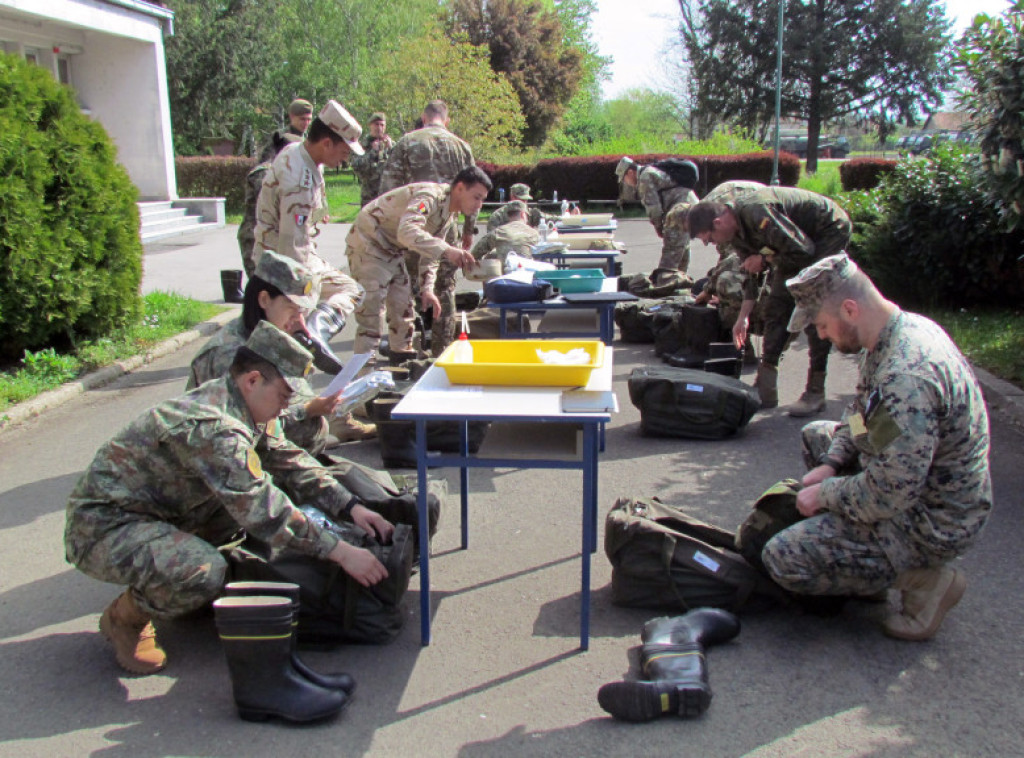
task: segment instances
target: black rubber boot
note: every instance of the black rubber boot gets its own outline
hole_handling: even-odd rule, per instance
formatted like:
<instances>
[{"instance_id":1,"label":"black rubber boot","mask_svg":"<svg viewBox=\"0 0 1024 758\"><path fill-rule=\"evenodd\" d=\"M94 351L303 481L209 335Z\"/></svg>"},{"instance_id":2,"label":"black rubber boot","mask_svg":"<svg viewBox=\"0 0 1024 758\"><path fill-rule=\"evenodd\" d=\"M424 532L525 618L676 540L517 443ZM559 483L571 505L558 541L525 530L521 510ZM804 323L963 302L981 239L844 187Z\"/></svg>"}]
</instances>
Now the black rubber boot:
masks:
<instances>
[{"instance_id":1,"label":"black rubber boot","mask_svg":"<svg viewBox=\"0 0 1024 758\"><path fill-rule=\"evenodd\" d=\"M221 282L224 301L228 303L244 303L244 298L242 284L243 270L220 270Z\"/></svg>"},{"instance_id":2,"label":"black rubber boot","mask_svg":"<svg viewBox=\"0 0 1024 758\"><path fill-rule=\"evenodd\" d=\"M292 629L297 631L300 600L300 586L290 582L246 581L229 583L224 587L225 597L275 596L288 598L292 604ZM323 673L316 671L305 664L295 651L295 637L293 636L291 659L292 665L302 676L318 685L331 689L340 690L351 696L357 686L354 679L349 673Z\"/></svg>"},{"instance_id":3,"label":"black rubber boot","mask_svg":"<svg viewBox=\"0 0 1024 758\"><path fill-rule=\"evenodd\" d=\"M338 360L329 346L330 340L344 328L346 321L341 315L325 303L320 303L309 315L306 320L308 338L314 347L302 343L313 352L315 366L321 371L331 374L337 374L343 366Z\"/></svg>"},{"instance_id":4,"label":"black rubber boot","mask_svg":"<svg viewBox=\"0 0 1024 758\"><path fill-rule=\"evenodd\" d=\"M416 468L415 421L396 421L391 419L391 412L402 398L379 396L367 403L368 416L376 425L383 466L387 468Z\"/></svg>"},{"instance_id":5,"label":"black rubber boot","mask_svg":"<svg viewBox=\"0 0 1024 758\"><path fill-rule=\"evenodd\" d=\"M305 678L292 666L293 613L291 600L285 597L256 596L252 597L222 597L213 603L219 635L226 654L236 706L240 717L249 721L263 721L275 717L295 722L310 722L334 716L348 704L349 696L341 690L323 687Z\"/></svg>"},{"instance_id":6,"label":"black rubber boot","mask_svg":"<svg viewBox=\"0 0 1024 758\"><path fill-rule=\"evenodd\" d=\"M671 713L686 718L700 716L708 707L712 697L703 647L729 641L739 633L740 625L736 616L722 609L700 608L678 617L664 617L653 619L645 624L642 633L641 661L644 680L616 682L604 685L598 692L598 701L602 708L616 718L636 722L648 721Z\"/></svg>"}]
</instances>

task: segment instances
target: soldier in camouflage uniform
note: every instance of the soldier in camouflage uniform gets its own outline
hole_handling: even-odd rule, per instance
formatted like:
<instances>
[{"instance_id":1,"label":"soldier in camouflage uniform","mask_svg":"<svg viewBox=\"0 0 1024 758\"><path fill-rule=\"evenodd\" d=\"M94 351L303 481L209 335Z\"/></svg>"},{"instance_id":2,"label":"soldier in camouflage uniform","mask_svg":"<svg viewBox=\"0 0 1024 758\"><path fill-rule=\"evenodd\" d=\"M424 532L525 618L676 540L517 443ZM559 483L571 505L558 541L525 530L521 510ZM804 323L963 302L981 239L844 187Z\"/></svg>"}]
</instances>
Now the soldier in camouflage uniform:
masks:
<instances>
[{"instance_id":1,"label":"soldier in camouflage uniform","mask_svg":"<svg viewBox=\"0 0 1024 758\"><path fill-rule=\"evenodd\" d=\"M811 595L870 595L894 586L902 595L902 609L884 619L884 632L900 639L921 640L932 637L965 590L967 580L949 564L968 549L981 531L993 505L989 463L989 426L983 395L970 366L940 326L921 316L904 312L885 298L844 253L820 260L786 283L797 303L788 327L794 333L811 325L843 353L860 353L860 373L855 399L840 423L817 422L805 428L805 450L815 466L805 475L796 506L806 519L772 537L762 552L763 562L776 581L793 592Z\"/></svg>"},{"instance_id":2,"label":"soldier in camouflage uniform","mask_svg":"<svg viewBox=\"0 0 1024 758\"><path fill-rule=\"evenodd\" d=\"M261 322L232 362L230 373L179 398L163 402L141 415L101 448L71 494L66 511L65 547L67 560L90 577L129 587L101 615L100 630L113 644L118 662L132 673L149 674L164 668L167 658L157 643L151 619L176 617L198 609L219 596L227 578L228 565L218 549L244 532L276 549L287 549L335 562L365 587L385 579L387 571L370 551L345 543L309 520L295 504L313 504L333 518L348 520L386 540L394 529L384 518L366 508L313 458L284 438L276 419L313 366L310 353L270 323Z\"/></svg>"},{"instance_id":3,"label":"soldier in camouflage uniform","mask_svg":"<svg viewBox=\"0 0 1024 758\"><path fill-rule=\"evenodd\" d=\"M266 320L288 334L305 329L304 316L316 303L319 293L319 282L310 272L292 259L267 251L262 255L253 277L248 282L241 316L228 324L208 341L192 360L186 391L224 375L229 368L238 348L244 344L260 321ZM323 452L328 443L329 428L328 420L340 400L340 392L328 397L320 397L305 378L295 379L296 390L287 409L277 418L288 440L315 456Z\"/></svg>"},{"instance_id":4,"label":"soldier in camouflage uniform","mask_svg":"<svg viewBox=\"0 0 1024 758\"><path fill-rule=\"evenodd\" d=\"M411 354L413 350L414 314L411 284L405 261L405 251L411 251L430 262L444 257L456 268L468 268L476 262L471 254L447 241L446 236L460 214L476 215L492 185L489 179L477 166L470 166L457 173L451 185L425 182L405 185L392 190L379 197L360 211L346 239L350 270L366 290L366 297L356 311L357 330L353 350L357 353L375 352L379 346L384 318L388 327L391 354Z\"/></svg>"},{"instance_id":5,"label":"soldier in camouflage uniform","mask_svg":"<svg viewBox=\"0 0 1024 758\"><path fill-rule=\"evenodd\" d=\"M386 131L386 116L380 112L372 114L368 123L369 132L360 139L365 154L352 157L350 165L361 186L361 206L365 206L379 195L382 174L394 143Z\"/></svg>"},{"instance_id":6,"label":"soldier in camouflage uniform","mask_svg":"<svg viewBox=\"0 0 1024 758\"><path fill-rule=\"evenodd\" d=\"M699 199L692 189L678 185L668 174L654 166L639 166L628 157L623 157L615 169L620 182L635 189L658 236L663 239L662 255L657 267L663 269L677 269L686 275L688 269L690 257L689 246L690 236L684 224L666 224L666 215L679 203L690 205L698 203Z\"/></svg>"},{"instance_id":7,"label":"soldier in camouflage uniform","mask_svg":"<svg viewBox=\"0 0 1024 758\"><path fill-rule=\"evenodd\" d=\"M462 169L476 164L469 144L447 130L449 119L447 105L441 100L434 100L427 104L422 115L423 127L402 136L391 152L381 180L380 190L382 194L401 186L418 182L451 183ZM435 313L432 330L431 347L435 357L455 338L455 309L454 296L457 267L445 261L434 261L420 271L420 258L411 252L406 255L406 266L413 283L414 292L419 294L423 310L433 309ZM477 217L477 213L465 217L460 245L468 252L472 243ZM454 222L444 237L447 243L457 244L458 232Z\"/></svg>"},{"instance_id":8,"label":"soldier in camouflage uniform","mask_svg":"<svg viewBox=\"0 0 1024 758\"><path fill-rule=\"evenodd\" d=\"M742 268L749 274L758 274L770 266L772 279L766 301L763 354L755 382L764 409L778 406L778 364L790 338L786 325L794 308L793 299L785 285L785 280L816 261L844 250L849 242L852 229L849 217L838 205L826 197L803 190L785 187L771 187L742 195L727 203L703 202L691 209L689 219L690 233L708 243L730 243L742 261ZM805 390L797 402L788 408L789 415L801 417L818 413L825 408L825 382L830 344L810 328L806 330L809 345L810 364ZM745 299L732 333L736 344L744 343L754 300Z\"/></svg>"},{"instance_id":9,"label":"soldier in camouflage uniform","mask_svg":"<svg viewBox=\"0 0 1024 758\"><path fill-rule=\"evenodd\" d=\"M271 166L273 158L288 144L301 141L301 136L289 133L283 135L275 134L271 141L273 150L271 156L250 170L246 177L243 218L237 233L237 237L246 277L251 279L256 268L258 253L262 252L255 249L256 208L264 177Z\"/></svg>"},{"instance_id":10,"label":"soldier in camouflage uniform","mask_svg":"<svg viewBox=\"0 0 1024 758\"><path fill-rule=\"evenodd\" d=\"M305 99L296 99L290 104L287 112L289 123L285 130L274 132L261 151L259 163L263 163L272 160L280 150L280 146L275 143L291 135L301 140L313 119L313 105Z\"/></svg>"},{"instance_id":11,"label":"soldier in camouflage uniform","mask_svg":"<svg viewBox=\"0 0 1024 758\"><path fill-rule=\"evenodd\" d=\"M543 214L537 206L531 208L525 204L533 199L528 184L517 183L510 186L510 193L512 200L494 211L488 219L487 230L490 232L510 221L509 214L514 204L518 201L526 206L528 215L526 219L530 226L537 228L543 218L552 223L556 222L560 217Z\"/></svg>"},{"instance_id":12,"label":"soldier in camouflage uniform","mask_svg":"<svg viewBox=\"0 0 1024 758\"><path fill-rule=\"evenodd\" d=\"M486 257L496 257L503 261L508 252L514 252L528 258L532 258L532 249L540 240L539 232L526 221L527 207L523 201L513 201L502 208L508 208L507 221L477 240L471 251L476 261Z\"/></svg>"}]
</instances>

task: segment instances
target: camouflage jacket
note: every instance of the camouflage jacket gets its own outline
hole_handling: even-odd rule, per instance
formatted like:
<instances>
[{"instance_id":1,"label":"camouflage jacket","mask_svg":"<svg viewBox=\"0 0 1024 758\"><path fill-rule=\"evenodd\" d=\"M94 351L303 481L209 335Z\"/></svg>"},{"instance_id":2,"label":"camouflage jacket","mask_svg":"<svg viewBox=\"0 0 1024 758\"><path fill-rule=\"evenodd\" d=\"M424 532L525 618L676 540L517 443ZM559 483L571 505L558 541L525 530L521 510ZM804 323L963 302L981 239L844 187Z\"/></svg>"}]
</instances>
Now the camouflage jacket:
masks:
<instances>
[{"instance_id":1,"label":"camouflage jacket","mask_svg":"<svg viewBox=\"0 0 1024 758\"><path fill-rule=\"evenodd\" d=\"M679 186L664 172L652 166L640 166L637 171L637 195L644 206L650 221L660 233L662 229L665 213L679 202L696 203L700 200L693 191Z\"/></svg>"},{"instance_id":2,"label":"camouflage jacket","mask_svg":"<svg viewBox=\"0 0 1024 758\"><path fill-rule=\"evenodd\" d=\"M490 232L503 225L508 223L509 202L492 212L487 223L487 231ZM553 216L543 213L536 207L528 207L528 224L534 228L538 227L542 219L547 219L549 223L553 223L559 220L560 216Z\"/></svg>"},{"instance_id":3,"label":"camouflage jacket","mask_svg":"<svg viewBox=\"0 0 1024 758\"><path fill-rule=\"evenodd\" d=\"M243 216L237 234L237 238L243 258L246 263L246 270L247 276L251 276L259 259L255 252L263 252L254 250L257 202L264 178L271 165L271 161L265 161L252 168L246 176Z\"/></svg>"},{"instance_id":4,"label":"camouflage jacket","mask_svg":"<svg viewBox=\"0 0 1024 758\"><path fill-rule=\"evenodd\" d=\"M182 530L194 533L223 508L245 531L276 548L287 548L325 558L339 540L309 521L293 503L314 505L335 518L346 517L355 500L316 460L284 438L276 421L256 425L234 380L224 376L178 398L161 403L140 416L102 446L70 496L67 508L66 548L73 563L114 525L140 519L166 522Z\"/></svg>"},{"instance_id":5,"label":"camouflage jacket","mask_svg":"<svg viewBox=\"0 0 1024 758\"><path fill-rule=\"evenodd\" d=\"M489 254L493 253L503 259L508 252L512 251L532 257L532 247L538 244L540 237L539 232L525 221L517 220L502 225L478 239L471 251L475 258L480 259Z\"/></svg>"},{"instance_id":6,"label":"camouflage jacket","mask_svg":"<svg viewBox=\"0 0 1024 758\"><path fill-rule=\"evenodd\" d=\"M729 242L716 246L719 258L718 263L709 274L710 284L710 292L724 298L734 299L738 290L742 295L742 299L756 300L758 290L756 278L749 275L740 266L741 262ZM758 190L765 189L766 185L755 181L735 180L725 182L716 186L701 201L706 202L718 202L727 204L739 197Z\"/></svg>"},{"instance_id":7,"label":"camouflage jacket","mask_svg":"<svg viewBox=\"0 0 1024 758\"><path fill-rule=\"evenodd\" d=\"M261 249L269 249L307 265L308 256L317 252L313 239L318 232L316 225L328 214L324 180L320 168L309 155L302 143L294 143L287 146L277 155L264 179L257 203L255 238L255 245Z\"/></svg>"},{"instance_id":8,"label":"camouflage jacket","mask_svg":"<svg viewBox=\"0 0 1024 758\"><path fill-rule=\"evenodd\" d=\"M839 252L849 240L851 229L850 221L845 211L830 199L812 192L788 187L772 187L741 195L726 204L733 210L739 226L736 235L730 243L742 260L755 254L763 254L778 276L788 278L794 276L802 269L825 256Z\"/></svg>"},{"instance_id":9,"label":"camouflage jacket","mask_svg":"<svg viewBox=\"0 0 1024 758\"><path fill-rule=\"evenodd\" d=\"M361 205L365 206L380 194L381 181L385 166L394 144L389 138L382 140L384 146L374 149L370 146L374 139L368 132L360 141L364 149L364 155L360 156L353 154L348 163L361 184Z\"/></svg>"},{"instance_id":10,"label":"camouflage jacket","mask_svg":"<svg viewBox=\"0 0 1024 758\"><path fill-rule=\"evenodd\" d=\"M226 374L239 347L244 345L249 335L243 326L243 319L239 317L226 325L200 349L191 362L189 378L185 390L189 391L211 380L220 378ZM296 445L314 454L320 452L326 442L328 421L323 417L308 417L305 405L317 396L309 382L304 378L296 377L293 381L300 386L292 395L290 406L278 417L278 423L283 426L285 436Z\"/></svg>"},{"instance_id":11,"label":"camouflage jacket","mask_svg":"<svg viewBox=\"0 0 1024 758\"><path fill-rule=\"evenodd\" d=\"M472 150L466 142L441 126L433 125L404 134L396 143L390 154L382 175L379 190L382 195L401 186L414 183L450 183L462 168L475 165ZM476 223L476 216L465 220L463 234L472 233Z\"/></svg>"},{"instance_id":12,"label":"camouflage jacket","mask_svg":"<svg viewBox=\"0 0 1024 758\"><path fill-rule=\"evenodd\" d=\"M861 472L851 476L826 479L819 491L826 510L836 512L853 521L870 525L887 520L917 543L933 552L945 555L960 554L979 533L992 507L992 490L989 467L989 425L982 392L967 361L939 325L919 315L896 311L885 325L873 349L862 353L859 381L853 406L847 411L829 449L828 456L843 465L859 463Z\"/></svg>"}]
</instances>

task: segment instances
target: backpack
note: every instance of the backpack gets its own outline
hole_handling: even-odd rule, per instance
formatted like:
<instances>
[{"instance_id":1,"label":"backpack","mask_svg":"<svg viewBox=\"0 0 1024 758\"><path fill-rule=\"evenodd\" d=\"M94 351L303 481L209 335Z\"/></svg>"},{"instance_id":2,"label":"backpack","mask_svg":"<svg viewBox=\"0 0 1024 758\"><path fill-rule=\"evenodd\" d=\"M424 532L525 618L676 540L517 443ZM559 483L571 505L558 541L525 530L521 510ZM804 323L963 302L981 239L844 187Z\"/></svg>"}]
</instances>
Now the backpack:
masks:
<instances>
[{"instance_id":1,"label":"backpack","mask_svg":"<svg viewBox=\"0 0 1024 758\"><path fill-rule=\"evenodd\" d=\"M752 512L737 529L735 540L737 550L748 562L764 571L761 554L766 544L773 536L804 518L796 508L797 494L802 487L796 479L786 479L777 483L764 492L754 504Z\"/></svg>"},{"instance_id":2,"label":"backpack","mask_svg":"<svg viewBox=\"0 0 1024 758\"><path fill-rule=\"evenodd\" d=\"M709 306L689 304L685 306L668 321L662 324L655 334L655 353L667 361L667 356L678 355L678 366L690 368L699 368L708 357L709 344L718 342L722 334L721 320L717 309Z\"/></svg>"},{"instance_id":3,"label":"backpack","mask_svg":"<svg viewBox=\"0 0 1024 758\"><path fill-rule=\"evenodd\" d=\"M718 607L734 612L764 610L775 605L789 603L789 594L736 553L733 533L691 517L680 508L663 503L657 499L619 498L606 517L605 552L612 566L612 603L619 606L648 608L680 613L699 607Z\"/></svg>"},{"instance_id":4,"label":"backpack","mask_svg":"<svg viewBox=\"0 0 1024 758\"><path fill-rule=\"evenodd\" d=\"M687 298L674 297L672 298L648 299L617 303L614 312L614 320L619 329L619 341L626 343L646 344L655 342L655 324L660 326L668 322L672 314L682 310ZM665 318L659 322L660 314L664 314Z\"/></svg>"},{"instance_id":5,"label":"backpack","mask_svg":"<svg viewBox=\"0 0 1024 758\"><path fill-rule=\"evenodd\" d=\"M693 190L699 183L699 169L693 161L677 158L666 158L658 161L651 165L669 176L677 186Z\"/></svg>"},{"instance_id":6,"label":"backpack","mask_svg":"<svg viewBox=\"0 0 1024 758\"><path fill-rule=\"evenodd\" d=\"M630 400L641 412L640 432L645 435L705 439L721 439L735 434L746 425L761 405L756 391L733 377L705 372L701 370L651 366L633 369L628 382Z\"/></svg>"}]
</instances>

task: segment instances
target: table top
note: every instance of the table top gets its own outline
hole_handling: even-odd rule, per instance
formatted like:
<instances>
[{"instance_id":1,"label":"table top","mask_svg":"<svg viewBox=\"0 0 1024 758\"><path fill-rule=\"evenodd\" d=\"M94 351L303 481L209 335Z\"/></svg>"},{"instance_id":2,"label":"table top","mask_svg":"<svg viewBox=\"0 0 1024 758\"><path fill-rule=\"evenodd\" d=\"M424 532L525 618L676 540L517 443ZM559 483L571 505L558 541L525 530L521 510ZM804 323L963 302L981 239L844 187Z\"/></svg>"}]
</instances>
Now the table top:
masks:
<instances>
[{"instance_id":1,"label":"table top","mask_svg":"<svg viewBox=\"0 0 1024 758\"><path fill-rule=\"evenodd\" d=\"M589 422L609 421L611 414L589 412L567 413L561 409L562 392L568 387L547 387L460 385L451 384L444 369L433 365L393 409L392 417L398 419L431 418L463 418L469 420L496 420L518 418ZM583 390L595 392L609 393L613 408L618 409L617 399L612 388L613 364L613 348L606 346L604 364L592 372L590 380Z\"/></svg>"}]
</instances>

